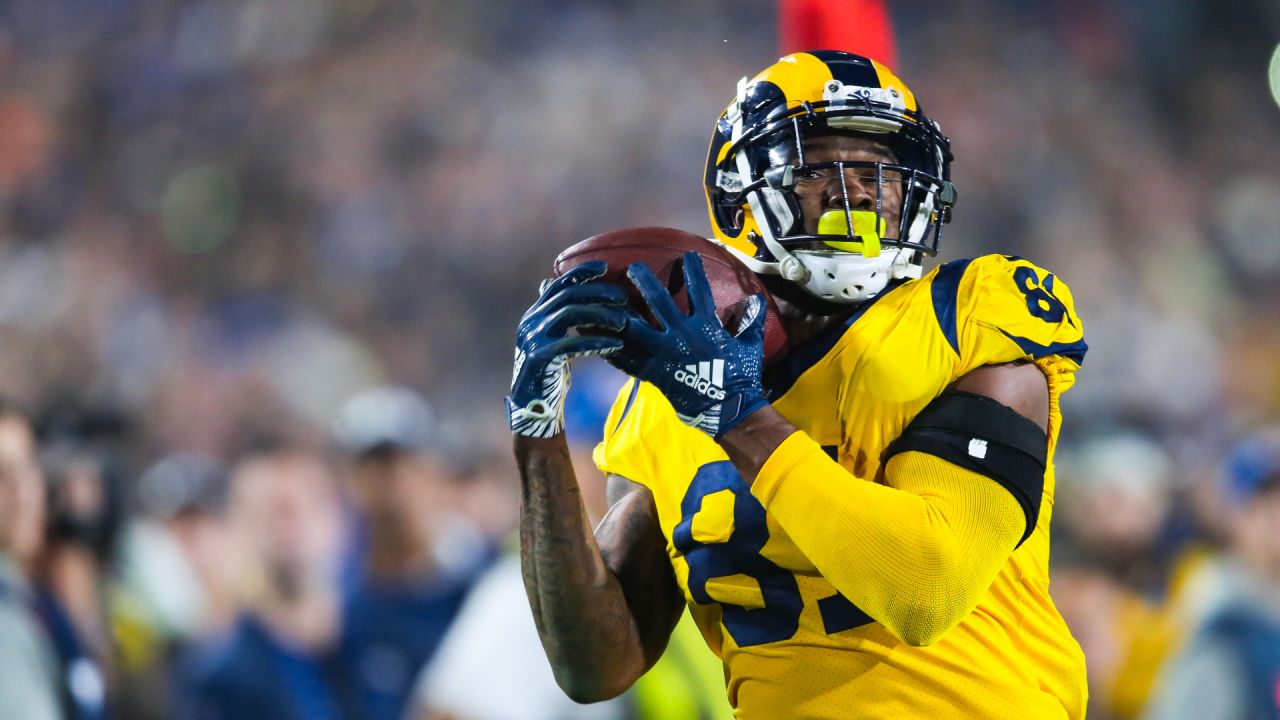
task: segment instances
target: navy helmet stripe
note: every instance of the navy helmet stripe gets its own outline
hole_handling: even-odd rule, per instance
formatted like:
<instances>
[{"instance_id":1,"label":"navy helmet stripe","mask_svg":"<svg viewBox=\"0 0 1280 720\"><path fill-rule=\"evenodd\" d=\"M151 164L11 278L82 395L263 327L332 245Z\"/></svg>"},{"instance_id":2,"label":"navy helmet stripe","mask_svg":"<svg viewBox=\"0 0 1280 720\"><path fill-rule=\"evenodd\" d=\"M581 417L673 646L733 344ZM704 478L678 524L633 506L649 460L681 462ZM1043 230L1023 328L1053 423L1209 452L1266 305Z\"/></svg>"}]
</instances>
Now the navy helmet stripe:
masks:
<instances>
[{"instance_id":1,"label":"navy helmet stripe","mask_svg":"<svg viewBox=\"0 0 1280 720\"><path fill-rule=\"evenodd\" d=\"M931 291L933 309L940 329L954 351L959 355L957 319L956 312L959 285L972 259L962 259L952 261L940 266L932 282Z\"/></svg>"},{"instance_id":2,"label":"navy helmet stripe","mask_svg":"<svg viewBox=\"0 0 1280 720\"><path fill-rule=\"evenodd\" d=\"M846 53L824 50L819 50L808 53L821 60L831 69L833 77L846 85L877 88L881 87L879 76L874 66L868 61L860 57L852 56Z\"/></svg>"},{"instance_id":3,"label":"navy helmet stripe","mask_svg":"<svg viewBox=\"0 0 1280 720\"><path fill-rule=\"evenodd\" d=\"M745 97L742 102L743 126L749 128L760 125L785 113L788 106L786 95L779 86L769 81L760 80L753 83L749 86Z\"/></svg>"}]
</instances>

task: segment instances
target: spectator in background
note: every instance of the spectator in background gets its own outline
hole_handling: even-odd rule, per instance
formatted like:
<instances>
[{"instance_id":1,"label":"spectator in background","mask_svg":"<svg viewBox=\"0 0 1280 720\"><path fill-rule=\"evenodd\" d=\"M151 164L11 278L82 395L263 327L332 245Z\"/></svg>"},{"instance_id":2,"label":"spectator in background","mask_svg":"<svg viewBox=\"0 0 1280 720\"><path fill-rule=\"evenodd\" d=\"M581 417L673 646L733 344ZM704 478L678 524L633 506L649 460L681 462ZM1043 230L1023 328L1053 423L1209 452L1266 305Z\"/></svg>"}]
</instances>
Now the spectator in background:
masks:
<instances>
[{"instance_id":1,"label":"spectator in background","mask_svg":"<svg viewBox=\"0 0 1280 720\"><path fill-rule=\"evenodd\" d=\"M113 675L113 645L108 623L106 594L115 559L118 531L123 516L119 459L131 436L132 424L127 416L108 404L64 400L47 409L42 418L39 433L47 482L47 523L45 540L34 573L38 612L56 651L63 682L63 708L70 720L100 720L108 715L108 678Z\"/></svg>"},{"instance_id":2,"label":"spectator in background","mask_svg":"<svg viewBox=\"0 0 1280 720\"><path fill-rule=\"evenodd\" d=\"M100 720L107 716L107 676L111 666L111 641L106 612L107 576L111 566L119 517L118 486L110 474L108 460L85 438L54 440L45 455L48 472L48 530L37 573L39 614L56 649L65 684L64 707L70 720Z\"/></svg>"},{"instance_id":3,"label":"spectator in background","mask_svg":"<svg viewBox=\"0 0 1280 720\"><path fill-rule=\"evenodd\" d=\"M36 442L28 418L8 401L0 400L0 717L28 720L53 720L64 717L60 701L61 682L55 650L33 610L34 597L27 578L28 568L40 549L45 520L44 485L36 454Z\"/></svg>"},{"instance_id":4,"label":"spectator in background","mask_svg":"<svg viewBox=\"0 0 1280 720\"><path fill-rule=\"evenodd\" d=\"M1280 427L1273 427L1242 442L1228 456L1222 485L1229 510L1229 553L1222 572L1216 574L1219 599L1180 654L1165 667L1146 717L1150 720L1246 720L1276 717L1280 712Z\"/></svg>"},{"instance_id":5,"label":"spectator in background","mask_svg":"<svg viewBox=\"0 0 1280 720\"><path fill-rule=\"evenodd\" d=\"M341 410L333 422L334 440L350 462L348 479L359 527L357 578L343 614L345 628L342 649L346 673L357 704L357 717L373 720L398 720L403 717L416 675L431 658L477 576L490 563L493 553L479 532L463 520L455 508L454 488L433 412L424 399L405 387L384 387L355 396Z\"/></svg>"},{"instance_id":6,"label":"spectator in background","mask_svg":"<svg viewBox=\"0 0 1280 720\"><path fill-rule=\"evenodd\" d=\"M321 455L303 447L281 445L255 451L240 461L232 471L228 517L231 533L241 542L242 612L228 636L203 648L188 669L183 684L180 716L205 720L337 720L354 716L342 691L342 670L336 650L340 631L340 597L338 575L344 532L342 503L338 483Z\"/></svg>"},{"instance_id":7,"label":"spectator in background","mask_svg":"<svg viewBox=\"0 0 1280 720\"><path fill-rule=\"evenodd\" d=\"M227 524L228 480L226 468L214 458L193 454L176 454L161 459L144 473L138 483L139 503L149 524L146 536L138 541L152 547L162 545L177 551L177 560L187 575L180 584L170 575L151 582L153 593L170 593L164 597L153 597L168 633L181 638L214 634L230 628L236 612L232 573L227 558L231 541ZM172 560L161 560L155 564L171 572ZM153 533L164 533L163 540Z\"/></svg>"},{"instance_id":8,"label":"spectator in background","mask_svg":"<svg viewBox=\"0 0 1280 720\"><path fill-rule=\"evenodd\" d=\"M1137 717L1148 696L1156 668L1177 641L1174 618L1179 606L1169 584L1178 548L1165 541L1175 487L1174 464L1163 446L1151 437L1128 429L1093 438L1063 456L1061 463L1057 520L1060 530L1053 552L1057 569L1053 585L1059 608L1086 653L1090 692L1089 717L1105 720Z\"/></svg>"},{"instance_id":9,"label":"spectator in background","mask_svg":"<svg viewBox=\"0 0 1280 720\"><path fill-rule=\"evenodd\" d=\"M226 515L227 493L227 468L211 457L195 454L173 454L160 459L143 473L136 486L136 502L141 514L127 523L122 533L118 581L113 585L112 622L116 643L116 693L112 703L120 717L136 720L158 720L174 717L170 706L175 660L186 656L193 644L228 631L236 616L231 544Z\"/></svg>"},{"instance_id":10,"label":"spectator in background","mask_svg":"<svg viewBox=\"0 0 1280 720\"><path fill-rule=\"evenodd\" d=\"M519 488L512 477L510 455L505 436L498 441L487 437L474 437L466 441L457 443L450 449L452 472L458 495L459 511L469 524L478 529L490 546L499 547L506 543L519 522L517 516Z\"/></svg>"},{"instance_id":11,"label":"spectator in background","mask_svg":"<svg viewBox=\"0 0 1280 720\"><path fill-rule=\"evenodd\" d=\"M1059 549L1084 563L1097 567L1123 585L1140 594L1157 594L1162 585L1164 568L1153 554L1166 554L1160 543L1172 505L1174 485L1174 465L1166 450L1154 438L1131 431L1118 431L1086 442L1063 458L1062 464L1069 486L1060 502L1064 534Z\"/></svg>"}]
</instances>

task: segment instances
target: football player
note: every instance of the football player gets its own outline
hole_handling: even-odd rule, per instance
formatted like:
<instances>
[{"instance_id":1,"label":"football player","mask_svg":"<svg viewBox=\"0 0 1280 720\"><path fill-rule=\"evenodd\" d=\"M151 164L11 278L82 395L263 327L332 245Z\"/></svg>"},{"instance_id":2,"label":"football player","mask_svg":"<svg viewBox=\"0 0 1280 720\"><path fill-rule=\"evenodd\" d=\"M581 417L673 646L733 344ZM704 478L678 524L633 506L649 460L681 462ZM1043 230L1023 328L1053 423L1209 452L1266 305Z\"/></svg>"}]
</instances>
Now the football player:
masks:
<instances>
[{"instance_id":1,"label":"football player","mask_svg":"<svg viewBox=\"0 0 1280 720\"><path fill-rule=\"evenodd\" d=\"M627 272L662 327L651 326L626 305L624 289L599 282L600 264L584 264L549 283L518 326L516 373L507 405L523 482L521 537L526 587L545 648L563 689L580 702L610 697L624 690L657 659L685 603L725 667L728 696L739 718L1082 718L1086 702L1084 657L1048 595L1048 553L1060 395L1071 386L1087 347L1068 287L1053 274L1017 256L993 255L953 261L923 273L955 201L949 143L904 84L879 62L843 52L817 51L786 56L740 87L715 128L704 177L714 237L763 278L777 302L791 344L784 359L762 369L762 301L737 329L721 326L697 255L683 260L691 310L683 314L648 267L634 264ZM611 511L594 533L586 521L560 426L569 357L601 353L634 376L619 395L594 458L610 479Z\"/></svg>"}]
</instances>

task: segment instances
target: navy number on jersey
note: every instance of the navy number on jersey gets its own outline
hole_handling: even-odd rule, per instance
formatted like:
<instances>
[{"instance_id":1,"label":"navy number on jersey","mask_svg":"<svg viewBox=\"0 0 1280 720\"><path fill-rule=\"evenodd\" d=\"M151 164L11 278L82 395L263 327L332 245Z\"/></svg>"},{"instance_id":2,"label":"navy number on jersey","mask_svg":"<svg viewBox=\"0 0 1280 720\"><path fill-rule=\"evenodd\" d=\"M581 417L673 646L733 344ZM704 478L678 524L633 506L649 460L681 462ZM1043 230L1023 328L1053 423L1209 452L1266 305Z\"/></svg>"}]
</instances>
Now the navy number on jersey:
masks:
<instances>
[{"instance_id":1,"label":"navy number on jersey","mask_svg":"<svg viewBox=\"0 0 1280 720\"><path fill-rule=\"evenodd\" d=\"M672 534L673 543L684 555L690 570L688 585L694 600L702 605L718 601L723 608L722 623L740 648L790 639L798 629L803 602L795 576L760 554L769 538L764 508L751 493L734 466L729 461L717 461L701 466L693 479L681 504L682 518ZM872 621L869 617L840 594L819 600L819 609L827 633L840 632ZM747 575L759 585L762 606L751 608L713 598L707 590L711 580ZM726 535L712 537L695 530L696 518L709 497L728 492L732 502L732 527Z\"/></svg>"},{"instance_id":2,"label":"navy number on jersey","mask_svg":"<svg viewBox=\"0 0 1280 720\"><path fill-rule=\"evenodd\" d=\"M1066 307L1053 293L1054 275L1050 273L1042 281L1032 267L1020 266L1014 272L1014 280L1018 288L1026 297L1028 311L1034 316L1055 324L1061 322L1068 314Z\"/></svg>"},{"instance_id":3,"label":"navy number on jersey","mask_svg":"<svg viewBox=\"0 0 1280 720\"><path fill-rule=\"evenodd\" d=\"M740 647L788 640L797 630L803 604L795 577L760 554L768 538L764 509L749 491L739 474L729 461L719 461L703 465L697 472L682 501L682 520L673 531L673 543L685 555L690 571L688 585L695 601L706 605L717 601L708 594L707 584L711 579L741 575L751 576L759 585L764 607L749 609L743 606L723 603L723 623ZM732 492L733 508L732 534L721 542L703 542L694 538L694 521L706 498L720 492Z\"/></svg>"}]
</instances>

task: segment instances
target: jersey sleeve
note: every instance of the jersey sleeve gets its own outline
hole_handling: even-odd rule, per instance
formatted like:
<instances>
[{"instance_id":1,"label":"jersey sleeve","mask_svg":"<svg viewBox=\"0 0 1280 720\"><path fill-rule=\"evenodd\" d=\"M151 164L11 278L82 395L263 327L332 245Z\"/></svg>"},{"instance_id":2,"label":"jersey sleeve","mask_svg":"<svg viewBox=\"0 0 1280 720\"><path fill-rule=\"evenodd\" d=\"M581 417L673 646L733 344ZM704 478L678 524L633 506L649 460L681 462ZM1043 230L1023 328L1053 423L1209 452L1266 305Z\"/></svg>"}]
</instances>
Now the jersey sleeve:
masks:
<instances>
[{"instance_id":1,"label":"jersey sleeve","mask_svg":"<svg viewBox=\"0 0 1280 720\"><path fill-rule=\"evenodd\" d=\"M649 436L655 429L653 406L656 401L666 402L654 387L633 378L622 386L607 417L603 439L593 451L593 459L598 468L607 475L618 475L647 486L654 475L654 468L648 448L653 439Z\"/></svg>"},{"instance_id":2,"label":"jersey sleeve","mask_svg":"<svg viewBox=\"0 0 1280 720\"><path fill-rule=\"evenodd\" d=\"M1074 300L1069 286L1054 274L1026 260L1012 256L990 255L974 259L961 269L947 265L953 276L959 271L955 286L957 328L953 347L959 355L962 373L983 365L1029 359L1056 375L1070 377L1082 365L1087 348L1082 323L1076 312Z\"/></svg>"},{"instance_id":3,"label":"jersey sleeve","mask_svg":"<svg viewBox=\"0 0 1280 720\"><path fill-rule=\"evenodd\" d=\"M984 476L932 455L910 451L893 456L886 467L887 485L861 480L836 463L807 434L797 431L786 439L765 462L750 491L783 528L820 574L848 599L899 638L913 645L932 645L971 612L1008 559L1025 527L1023 512L1013 494Z\"/></svg>"}]
</instances>

